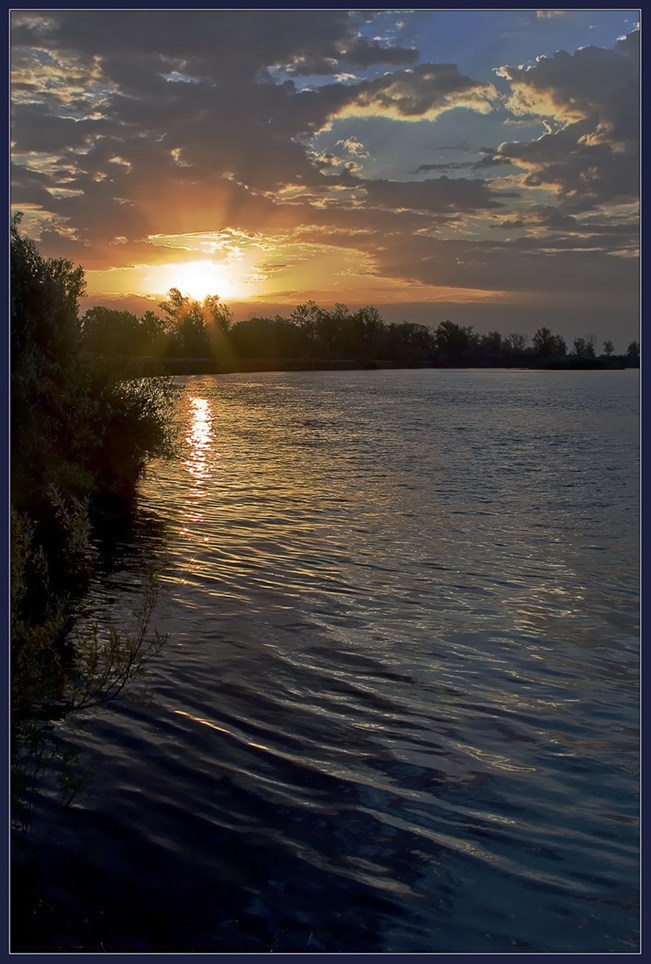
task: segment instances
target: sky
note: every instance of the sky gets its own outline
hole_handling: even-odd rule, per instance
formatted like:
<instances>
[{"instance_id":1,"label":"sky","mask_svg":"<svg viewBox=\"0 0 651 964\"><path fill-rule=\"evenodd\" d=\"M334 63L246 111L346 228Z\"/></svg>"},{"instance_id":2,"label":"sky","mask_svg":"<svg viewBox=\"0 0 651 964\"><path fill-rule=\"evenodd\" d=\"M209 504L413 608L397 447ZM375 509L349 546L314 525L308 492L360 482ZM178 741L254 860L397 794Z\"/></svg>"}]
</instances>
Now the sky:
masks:
<instances>
[{"instance_id":1,"label":"sky","mask_svg":"<svg viewBox=\"0 0 651 964\"><path fill-rule=\"evenodd\" d=\"M11 12L12 208L23 213L22 228L48 257L64 257L84 267L88 293L81 309L96 303L141 313L156 307L173 286L198 299L217 293L238 320L256 315L288 315L299 303L375 305L386 322L410 321L434 326L447 319L480 332L531 333L544 324L566 338L612 339L618 352L639 336L639 191L640 185L639 10L464 9L163 9L15 10Z\"/></svg>"}]
</instances>

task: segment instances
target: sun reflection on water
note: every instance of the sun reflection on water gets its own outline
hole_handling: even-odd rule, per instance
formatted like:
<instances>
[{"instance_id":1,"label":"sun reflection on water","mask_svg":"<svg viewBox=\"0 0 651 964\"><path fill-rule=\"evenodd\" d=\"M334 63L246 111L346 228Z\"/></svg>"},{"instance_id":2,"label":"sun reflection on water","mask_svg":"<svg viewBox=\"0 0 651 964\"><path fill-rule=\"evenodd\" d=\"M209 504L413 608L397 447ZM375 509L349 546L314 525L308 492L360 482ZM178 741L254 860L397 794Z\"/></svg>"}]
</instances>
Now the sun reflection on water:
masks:
<instances>
[{"instance_id":1,"label":"sun reflection on water","mask_svg":"<svg viewBox=\"0 0 651 964\"><path fill-rule=\"evenodd\" d=\"M194 478L197 484L207 481L211 474L211 466L208 454L213 435L213 419L211 406L207 400L199 398L190 398L191 422L186 438L190 451L184 464L188 471Z\"/></svg>"}]
</instances>

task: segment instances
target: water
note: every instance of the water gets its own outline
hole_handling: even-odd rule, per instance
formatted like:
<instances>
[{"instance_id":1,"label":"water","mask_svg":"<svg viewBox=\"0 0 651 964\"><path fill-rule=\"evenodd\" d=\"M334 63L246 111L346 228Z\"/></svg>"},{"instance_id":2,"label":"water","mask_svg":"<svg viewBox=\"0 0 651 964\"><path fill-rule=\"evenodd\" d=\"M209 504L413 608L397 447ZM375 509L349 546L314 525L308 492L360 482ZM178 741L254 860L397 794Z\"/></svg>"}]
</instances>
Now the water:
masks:
<instances>
[{"instance_id":1,"label":"water","mask_svg":"<svg viewBox=\"0 0 651 964\"><path fill-rule=\"evenodd\" d=\"M144 560L165 563L154 623L170 640L148 670L149 703L132 691L113 706L58 727L95 767L82 794L65 809L46 791L37 809L31 836L48 939L57 947L114 951L369 952L629 952L638 950L638 769L639 652L638 383L637 372L420 371L231 374L177 379L180 458L152 466L143 485L141 541L125 547L120 568L96 587L96 604L125 620L136 603Z\"/></svg>"}]
</instances>

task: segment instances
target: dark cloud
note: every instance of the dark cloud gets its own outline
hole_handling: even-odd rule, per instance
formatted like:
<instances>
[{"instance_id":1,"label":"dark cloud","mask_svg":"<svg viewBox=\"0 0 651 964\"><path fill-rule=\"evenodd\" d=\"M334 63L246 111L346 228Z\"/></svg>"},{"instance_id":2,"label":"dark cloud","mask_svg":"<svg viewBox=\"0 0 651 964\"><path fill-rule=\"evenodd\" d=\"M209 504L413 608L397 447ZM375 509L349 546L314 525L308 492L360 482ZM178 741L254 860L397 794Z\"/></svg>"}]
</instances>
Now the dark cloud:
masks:
<instances>
[{"instance_id":1,"label":"dark cloud","mask_svg":"<svg viewBox=\"0 0 651 964\"><path fill-rule=\"evenodd\" d=\"M498 167L510 166L512 162L508 159L503 157L490 156L486 156L476 161L454 161L419 165L413 173L418 174L433 172L437 172L446 173L450 171L460 171L462 170L479 172Z\"/></svg>"},{"instance_id":2,"label":"dark cloud","mask_svg":"<svg viewBox=\"0 0 651 964\"><path fill-rule=\"evenodd\" d=\"M15 104L12 111L11 126L12 138L23 152L35 151L42 152L66 152L72 149L84 146L89 140L101 134L109 129L107 123L100 120L78 120L73 117L64 117L54 113L43 103Z\"/></svg>"},{"instance_id":3,"label":"dark cloud","mask_svg":"<svg viewBox=\"0 0 651 964\"><path fill-rule=\"evenodd\" d=\"M613 257L606 253L592 250L593 245L564 244L551 251L546 240L525 239L517 241L491 243L465 240L444 241L421 235L405 239L400 251L378 251L378 270L388 276L408 278L414 283L516 293L553 291L557 293L586 293L591 300L600 293L626 292L623 301L628 310L635 301L639 280L639 265L635 258Z\"/></svg>"},{"instance_id":4,"label":"dark cloud","mask_svg":"<svg viewBox=\"0 0 651 964\"><path fill-rule=\"evenodd\" d=\"M322 48L318 53L310 52L297 55L292 62L285 65L286 72L290 75L326 75L347 69L366 68L375 65L402 65L415 63L418 58L418 51L413 48L383 46L374 41L368 41L358 37L349 42L345 41L331 44L330 48Z\"/></svg>"},{"instance_id":5,"label":"dark cloud","mask_svg":"<svg viewBox=\"0 0 651 964\"><path fill-rule=\"evenodd\" d=\"M121 59L153 58L169 67L173 65L190 76L225 78L253 77L265 68L310 59L327 61L347 56L349 64L364 58L369 63L371 55L387 58L378 62L394 62L395 57L413 56L411 52L396 53L390 48L380 49L376 45L362 43L357 37L357 28L370 16L361 11L347 10L168 10L89 10L45 11L43 17L17 17L11 34L14 46L46 44L48 48L71 50L88 55L111 59L114 64Z\"/></svg>"},{"instance_id":6,"label":"dark cloud","mask_svg":"<svg viewBox=\"0 0 651 964\"><path fill-rule=\"evenodd\" d=\"M388 65L398 65L415 63L419 55L417 49L397 46L390 47L384 46L375 41L370 42L358 37L349 45L344 45L342 51L342 65L349 65L364 68L377 64Z\"/></svg>"},{"instance_id":7,"label":"dark cloud","mask_svg":"<svg viewBox=\"0 0 651 964\"><path fill-rule=\"evenodd\" d=\"M466 170L472 167L472 162L468 161L466 162L448 162L429 164L422 164L418 166L414 172L416 174L428 173L433 171L440 172L446 172L456 170Z\"/></svg>"},{"instance_id":8,"label":"dark cloud","mask_svg":"<svg viewBox=\"0 0 651 964\"><path fill-rule=\"evenodd\" d=\"M511 161L507 158L498 156L490 152L490 153L476 161L472 165L472 171L484 171L488 169L506 165L510 167Z\"/></svg>"},{"instance_id":9,"label":"dark cloud","mask_svg":"<svg viewBox=\"0 0 651 964\"><path fill-rule=\"evenodd\" d=\"M439 178L413 182L375 181L366 182L365 188L368 199L374 205L400 210L404 209L439 213L452 212L473 212L502 207L504 202L495 196L486 182L479 179L471 180L460 178L449 178L445 174Z\"/></svg>"},{"instance_id":10,"label":"dark cloud","mask_svg":"<svg viewBox=\"0 0 651 964\"><path fill-rule=\"evenodd\" d=\"M613 254L634 250L639 240L636 224L624 222L618 223L598 216L591 218L580 218L548 205L538 205L516 212L495 227L510 231L517 230L525 231L530 239L543 239L547 250L554 248L571 247L578 248L586 245L586 238L592 247L597 246L602 252ZM531 241L532 246L540 241ZM522 241L522 245L528 244Z\"/></svg>"},{"instance_id":11,"label":"dark cloud","mask_svg":"<svg viewBox=\"0 0 651 964\"><path fill-rule=\"evenodd\" d=\"M503 228L522 227L529 226L535 228L550 228L556 231L561 230L574 232L581 231L581 223L574 217L564 213L551 206L545 205L535 205L523 211L514 212L513 216L498 225Z\"/></svg>"}]
</instances>

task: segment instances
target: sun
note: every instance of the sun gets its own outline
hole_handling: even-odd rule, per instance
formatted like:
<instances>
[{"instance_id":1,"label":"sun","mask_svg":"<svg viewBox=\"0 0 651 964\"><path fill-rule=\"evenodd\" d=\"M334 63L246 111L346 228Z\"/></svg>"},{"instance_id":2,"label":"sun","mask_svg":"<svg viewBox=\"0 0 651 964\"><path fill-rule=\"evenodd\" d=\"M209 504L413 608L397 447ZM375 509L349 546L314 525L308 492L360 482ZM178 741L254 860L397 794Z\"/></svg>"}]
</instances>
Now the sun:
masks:
<instances>
[{"instance_id":1,"label":"sun","mask_svg":"<svg viewBox=\"0 0 651 964\"><path fill-rule=\"evenodd\" d=\"M158 266L149 270L144 282L149 291L161 294L167 294L171 288L177 288L184 295L201 302L207 295L218 295L223 302L238 296L238 285L229 268L212 260L200 260L175 263Z\"/></svg>"},{"instance_id":2,"label":"sun","mask_svg":"<svg viewBox=\"0 0 651 964\"><path fill-rule=\"evenodd\" d=\"M225 267L208 260L197 260L168 266L167 275L170 281L169 287L176 287L184 294L196 300L202 300L209 295L218 295L222 301L233 297L236 286L228 271Z\"/></svg>"}]
</instances>

